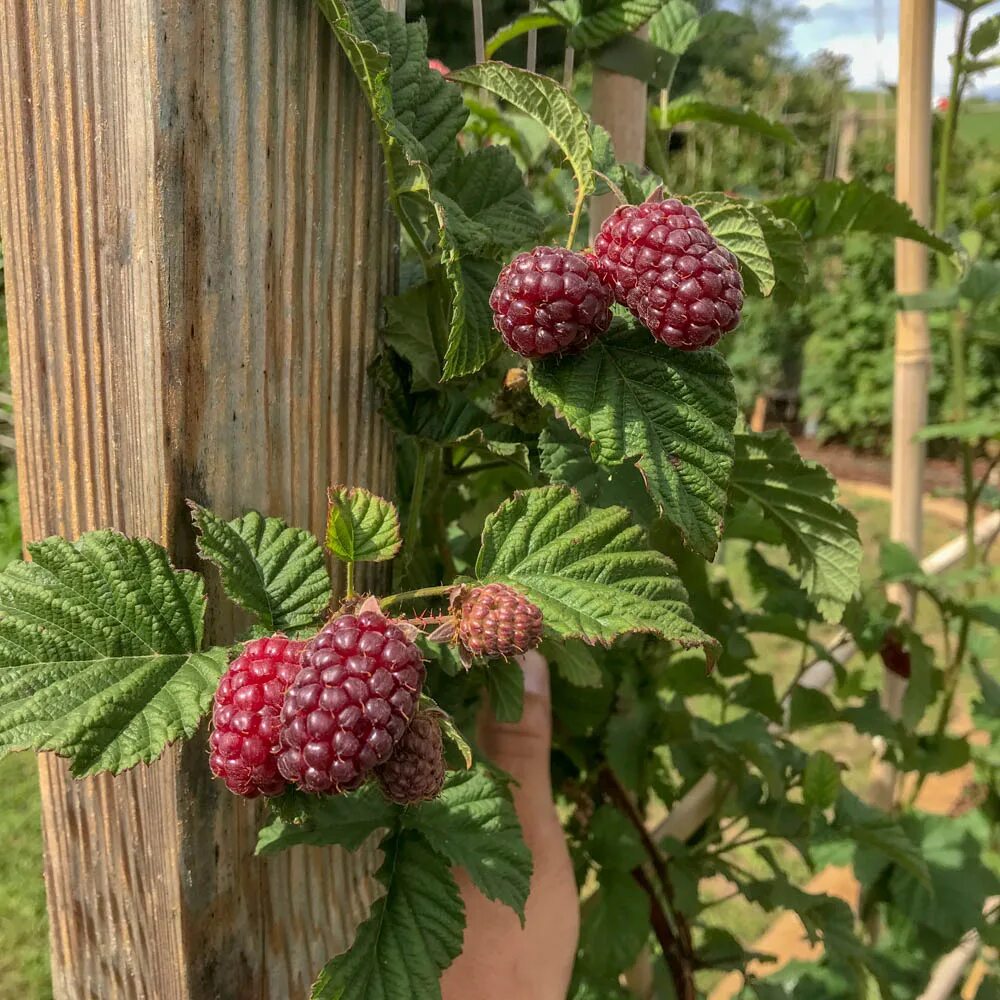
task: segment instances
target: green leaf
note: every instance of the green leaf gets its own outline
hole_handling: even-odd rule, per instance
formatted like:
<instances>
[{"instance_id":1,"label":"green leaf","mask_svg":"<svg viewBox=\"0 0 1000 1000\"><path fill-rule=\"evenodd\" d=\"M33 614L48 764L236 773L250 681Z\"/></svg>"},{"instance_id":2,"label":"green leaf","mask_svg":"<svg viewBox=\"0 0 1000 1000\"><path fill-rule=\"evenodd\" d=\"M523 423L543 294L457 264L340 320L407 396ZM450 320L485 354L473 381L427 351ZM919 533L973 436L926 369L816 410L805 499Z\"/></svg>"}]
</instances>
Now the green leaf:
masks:
<instances>
[{"instance_id":1,"label":"green leaf","mask_svg":"<svg viewBox=\"0 0 1000 1000\"><path fill-rule=\"evenodd\" d=\"M522 15L511 23L501 28L485 41L485 55L487 59L491 59L496 51L508 43L529 32L551 27L562 26L564 23L562 19L553 15L534 12Z\"/></svg>"},{"instance_id":2,"label":"green leaf","mask_svg":"<svg viewBox=\"0 0 1000 1000\"><path fill-rule=\"evenodd\" d=\"M312 1000L402 1000L412 998L441 1000L440 975L461 951L465 919L462 899L447 862L433 850L419 834L409 831L390 835L382 845L384 861L376 876L387 892L372 905L368 919L359 927L352 947L326 965L313 988Z\"/></svg>"},{"instance_id":3,"label":"green leaf","mask_svg":"<svg viewBox=\"0 0 1000 1000\"><path fill-rule=\"evenodd\" d=\"M759 223L773 267L775 280L774 294L782 302L788 302L800 297L807 287L808 272L805 247L801 234L790 220L776 217L766 206L748 201L747 206ZM764 294L759 287L758 293Z\"/></svg>"},{"instance_id":4,"label":"green leaf","mask_svg":"<svg viewBox=\"0 0 1000 1000\"><path fill-rule=\"evenodd\" d=\"M582 909L579 961L584 971L598 979L615 981L619 975L633 964L649 935L649 901L644 893L628 874L609 871L602 874L600 887L588 900Z\"/></svg>"},{"instance_id":5,"label":"green leaf","mask_svg":"<svg viewBox=\"0 0 1000 1000\"><path fill-rule=\"evenodd\" d=\"M958 289L961 295L977 306L988 303L1000 296L1000 261L992 260L975 260L970 266L962 278Z\"/></svg>"},{"instance_id":6,"label":"green leaf","mask_svg":"<svg viewBox=\"0 0 1000 1000\"><path fill-rule=\"evenodd\" d=\"M329 510L325 545L333 555L345 562L377 562L392 559L399 551L402 545L398 513L394 504L360 487L333 486L328 492Z\"/></svg>"},{"instance_id":7,"label":"green leaf","mask_svg":"<svg viewBox=\"0 0 1000 1000\"><path fill-rule=\"evenodd\" d=\"M599 687L603 680L603 674L599 664L588 646L579 640L570 640L557 643L546 641L540 650L551 665L555 666L561 676L569 683L579 687Z\"/></svg>"},{"instance_id":8,"label":"green leaf","mask_svg":"<svg viewBox=\"0 0 1000 1000\"><path fill-rule=\"evenodd\" d=\"M610 805L602 805L596 811L589 825L586 849L590 858L604 869L627 873L633 868L646 862L647 856L637 832L622 812Z\"/></svg>"},{"instance_id":9,"label":"green leaf","mask_svg":"<svg viewBox=\"0 0 1000 1000\"><path fill-rule=\"evenodd\" d=\"M313 625L332 600L330 582L321 546L309 531L290 527L283 520L253 512L227 522L205 508L191 502L192 518L198 532L197 547L201 558L214 564L219 569L225 593L237 604L254 615L267 631L288 631Z\"/></svg>"},{"instance_id":10,"label":"green leaf","mask_svg":"<svg viewBox=\"0 0 1000 1000\"><path fill-rule=\"evenodd\" d=\"M807 241L858 231L914 240L950 257L955 252L953 247L915 221L908 206L858 180L851 181L830 180L818 182L808 193L788 196L767 202L767 206L776 216L791 219Z\"/></svg>"},{"instance_id":11,"label":"green leaf","mask_svg":"<svg viewBox=\"0 0 1000 1000\"><path fill-rule=\"evenodd\" d=\"M416 392L435 388L442 378L441 368L430 320L430 311L435 305L433 297L436 293L436 286L428 281L408 288L403 294L389 297L384 300L386 320L382 333L384 341L409 363L413 372L412 389Z\"/></svg>"},{"instance_id":12,"label":"green leaf","mask_svg":"<svg viewBox=\"0 0 1000 1000\"><path fill-rule=\"evenodd\" d=\"M649 547L641 530L631 524L629 512L619 507L591 511L573 491L560 485L516 493L486 520L476 571L481 580L505 582L522 591L541 609L548 629L566 638L580 638L592 643L610 644L616 637L633 632L650 632L690 647L714 642L693 624L685 593L671 561Z\"/></svg>"},{"instance_id":13,"label":"green leaf","mask_svg":"<svg viewBox=\"0 0 1000 1000\"><path fill-rule=\"evenodd\" d=\"M594 10L572 27L567 39L567 45L579 49L597 49L620 36L635 32L663 7L663 0L599 0L593 6Z\"/></svg>"},{"instance_id":14,"label":"green leaf","mask_svg":"<svg viewBox=\"0 0 1000 1000\"><path fill-rule=\"evenodd\" d=\"M842 789L838 792L836 823L839 830L857 843L880 853L906 871L924 886L929 886L929 873L919 845L895 819L879 809L870 806L848 790Z\"/></svg>"},{"instance_id":15,"label":"green leaf","mask_svg":"<svg viewBox=\"0 0 1000 1000\"><path fill-rule=\"evenodd\" d=\"M517 723L523 715L524 691L524 678L522 669L516 661L499 660L493 662L486 668L485 675L486 686L492 710L497 721L504 723Z\"/></svg>"},{"instance_id":16,"label":"green leaf","mask_svg":"<svg viewBox=\"0 0 1000 1000\"><path fill-rule=\"evenodd\" d=\"M420 832L431 846L453 865L463 867L477 888L489 899L501 902L514 910L523 921L532 873L532 859L525 842L509 790L481 764L469 770L451 773L439 798L405 811L404 825Z\"/></svg>"},{"instance_id":17,"label":"green leaf","mask_svg":"<svg viewBox=\"0 0 1000 1000\"><path fill-rule=\"evenodd\" d=\"M840 769L835 760L826 751L817 751L810 755L803 774L803 800L807 806L824 810L834 805L841 787Z\"/></svg>"},{"instance_id":18,"label":"green leaf","mask_svg":"<svg viewBox=\"0 0 1000 1000\"><path fill-rule=\"evenodd\" d=\"M376 831L393 827L401 813L399 807L386 800L376 784L371 783L352 793L335 796L298 796L287 806L280 799L271 801L272 814L269 820L258 832L256 855L269 855L296 845L320 846L339 845L351 851L359 849Z\"/></svg>"},{"instance_id":19,"label":"green leaf","mask_svg":"<svg viewBox=\"0 0 1000 1000\"><path fill-rule=\"evenodd\" d=\"M669 129L683 122L705 122L736 127L742 131L779 141L794 146L798 141L793 131L781 122L767 118L748 107L735 107L719 104L691 95L687 95L669 102L664 114L657 108L653 112L658 128Z\"/></svg>"},{"instance_id":20,"label":"green leaf","mask_svg":"<svg viewBox=\"0 0 1000 1000\"><path fill-rule=\"evenodd\" d=\"M736 436L736 457L730 488L733 499L752 501L778 526L794 566L799 570L806 590L826 620L837 621L859 585L862 552L855 517L837 503L836 482L819 464L805 461L799 456L792 441L783 430L761 434L741 433Z\"/></svg>"},{"instance_id":21,"label":"green leaf","mask_svg":"<svg viewBox=\"0 0 1000 1000\"><path fill-rule=\"evenodd\" d=\"M443 261L453 289L453 308L444 368L444 379L452 379L477 372L499 353L503 345L500 336L494 330L489 299L500 269L494 261L475 258L460 258L455 254L448 254Z\"/></svg>"},{"instance_id":22,"label":"green leaf","mask_svg":"<svg viewBox=\"0 0 1000 1000\"><path fill-rule=\"evenodd\" d=\"M569 93L551 79L499 62L486 62L452 74L453 79L469 86L485 89L542 124L552 139L564 153L577 180L578 196L582 197L594 190L593 151L587 117Z\"/></svg>"},{"instance_id":23,"label":"green leaf","mask_svg":"<svg viewBox=\"0 0 1000 1000\"><path fill-rule=\"evenodd\" d=\"M222 648L201 652L205 609L204 582L198 574L173 569L165 549L146 539L129 539L111 530L87 533L74 543L54 537L28 545L31 562L13 561L0 576L0 757L13 750L53 751L70 759L73 774L79 776L108 771L116 774L138 763L153 761L170 742L193 735L210 706L217 683L226 666L227 654Z\"/></svg>"},{"instance_id":24,"label":"green leaf","mask_svg":"<svg viewBox=\"0 0 1000 1000\"><path fill-rule=\"evenodd\" d=\"M714 351L685 352L673 350L657 342L643 328L635 327L603 336L583 354L554 363L532 365L531 388L538 401L549 404L587 442L596 461L605 465L636 465L645 479L648 491L661 513L679 527L695 550L710 559L717 546L722 527L728 479L731 471L736 403L731 374L723 358Z\"/></svg>"},{"instance_id":25,"label":"green leaf","mask_svg":"<svg viewBox=\"0 0 1000 1000\"><path fill-rule=\"evenodd\" d=\"M650 21L649 31L650 41L657 47L665 50L676 56L683 55L699 36L700 30L700 21L698 10L687 0L668 0Z\"/></svg>"},{"instance_id":26,"label":"green leaf","mask_svg":"<svg viewBox=\"0 0 1000 1000\"><path fill-rule=\"evenodd\" d=\"M440 193L450 199L448 222L455 240L463 250L478 254L508 251L533 243L541 236L542 223L513 154L504 146L493 146L467 154L456 160L441 182Z\"/></svg>"},{"instance_id":27,"label":"green leaf","mask_svg":"<svg viewBox=\"0 0 1000 1000\"><path fill-rule=\"evenodd\" d=\"M694 194L686 200L699 211L714 237L737 257L748 289L756 291L758 295L766 296L770 294L775 284L775 272L762 225L754 211L747 206L720 193L709 192Z\"/></svg>"},{"instance_id":28,"label":"green leaf","mask_svg":"<svg viewBox=\"0 0 1000 1000\"><path fill-rule=\"evenodd\" d=\"M977 57L1000 42L1000 14L995 14L977 24L971 33L968 50L971 57Z\"/></svg>"}]
</instances>

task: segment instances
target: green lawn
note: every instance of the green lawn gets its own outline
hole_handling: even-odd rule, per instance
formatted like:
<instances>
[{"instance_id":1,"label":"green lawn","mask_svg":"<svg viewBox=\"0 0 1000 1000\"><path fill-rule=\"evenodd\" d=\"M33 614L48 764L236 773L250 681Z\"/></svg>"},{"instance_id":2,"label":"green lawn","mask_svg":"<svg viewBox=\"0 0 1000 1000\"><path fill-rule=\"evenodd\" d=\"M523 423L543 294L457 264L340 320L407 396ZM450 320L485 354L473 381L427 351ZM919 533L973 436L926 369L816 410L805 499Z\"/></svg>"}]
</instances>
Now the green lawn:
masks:
<instances>
[{"instance_id":1,"label":"green lawn","mask_svg":"<svg viewBox=\"0 0 1000 1000\"><path fill-rule=\"evenodd\" d=\"M47 961L47 931L45 915L36 764L32 754L17 754L0 761L0 1000L43 1000L50 995ZM887 535L889 510L887 502L846 493L843 500L858 515L865 547L865 574L869 579L875 572L879 539ZM714 912L719 922L750 942L770 921L766 914L741 899L717 908ZM857 765L851 778L863 786L870 750L862 740L845 741L843 732L818 733L809 736L819 744L828 739L838 758ZM799 663L800 645L776 639L757 643L772 665L778 689L791 678ZM925 548L929 552L955 535L957 529L936 518L927 518ZM728 546L725 559L737 591L747 588L741 574L742 554L737 545Z\"/></svg>"}]
</instances>

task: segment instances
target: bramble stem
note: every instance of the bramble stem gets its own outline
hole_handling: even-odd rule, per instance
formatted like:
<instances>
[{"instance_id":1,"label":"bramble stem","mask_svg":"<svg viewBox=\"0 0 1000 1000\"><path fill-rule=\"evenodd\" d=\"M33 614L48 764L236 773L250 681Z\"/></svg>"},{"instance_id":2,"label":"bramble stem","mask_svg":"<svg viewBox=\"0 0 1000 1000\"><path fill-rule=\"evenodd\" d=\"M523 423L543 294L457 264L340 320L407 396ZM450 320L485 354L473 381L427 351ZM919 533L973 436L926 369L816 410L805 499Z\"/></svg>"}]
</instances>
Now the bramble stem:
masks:
<instances>
[{"instance_id":1,"label":"bramble stem","mask_svg":"<svg viewBox=\"0 0 1000 1000\"><path fill-rule=\"evenodd\" d=\"M447 594L454 588L450 585L441 585L415 589L388 596L380 599L380 605L384 608L405 601L409 601L432 597L443 596Z\"/></svg>"},{"instance_id":2,"label":"bramble stem","mask_svg":"<svg viewBox=\"0 0 1000 1000\"><path fill-rule=\"evenodd\" d=\"M350 599L355 596L354 583L355 562L349 560L346 564L346 598Z\"/></svg>"},{"instance_id":3,"label":"bramble stem","mask_svg":"<svg viewBox=\"0 0 1000 1000\"><path fill-rule=\"evenodd\" d=\"M419 528L424 487L426 479L427 465L427 454L423 448L418 448L408 515L405 542L411 546L415 544Z\"/></svg>"},{"instance_id":4,"label":"bramble stem","mask_svg":"<svg viewBox=\"0 0 1000 1000\"><path fill-rule=\"evenodd\" d=\"M586 196L581 186L578 190L576 202L574 208L569 234L566 245L567 249L572 250L581 218Z\"/></svg>"}]
</instances>

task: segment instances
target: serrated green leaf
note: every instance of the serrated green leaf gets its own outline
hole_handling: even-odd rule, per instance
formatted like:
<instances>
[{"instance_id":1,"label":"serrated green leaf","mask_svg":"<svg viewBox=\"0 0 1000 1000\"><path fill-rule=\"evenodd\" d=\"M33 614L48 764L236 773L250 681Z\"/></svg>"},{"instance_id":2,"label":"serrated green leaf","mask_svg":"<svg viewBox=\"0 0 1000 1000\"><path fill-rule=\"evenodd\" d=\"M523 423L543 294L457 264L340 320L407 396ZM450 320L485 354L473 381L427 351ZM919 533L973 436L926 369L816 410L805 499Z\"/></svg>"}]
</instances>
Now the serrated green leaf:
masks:
<instances>
[{"instance_id":1,"label":"serrated green leaf","mask_svg":"<svg viewBox=\"0 0 1000 1000\"><path fill-rule=\"evenodd\" d=\"M584 643L578 640L568 640L556 643L548 640L542 644L541 651L551 666L556 668L560 676L574 686L583 687L599 687L603 680L603 674L600 666L590 648Z\"/></svg>"},{"instance_id":2,"label":"serrated green leaf","mask_svg":"<svg viewBox=\"0 0 1000 1000\"><path fill-rule=\"evenodd\" d=\"M742 131L794 145L798 142L794 132L780 121L769 119L748 107L736 107L718 104L692 95L687 95L669 102L664 114L658 107L653 112L658 128L669 129L683 122L704 122L735 127Z\"/></svg>"},{"instance_id":3,"label":"serrated green leaf","mask_svg":"<svg viewBox=\"0 0 1000 1000\"><path fill-rule=\"evenodd\" d=\"M535 31L549 27L563 26L563 19L551 14L534 12L525 14L496 31L485 43L485 57L490 60L501 47L531 31Z\"/></svg>"},{"instance_id":4,"label":"serrated green leaf","mask_svg":"<svg viewBox=\"0 0 1000 1000\"><path fill-rule=\"evenodd\" d=\"M516 661L497 660L486 667L485 681L491 707L497 721L504 723L517 723L523 715L524 694L524 677L522 669Z\"/></svg>"},{"instance_id":5,"label":"serrated green leaf","mask_svg":"<svg viewBox=\"0 0 1000 1000\"><path fill-rule=\"evenodd\" d=\"M970 35L968 51L971 56L978 57L984 52L996 46L1000 40L1000 14L995 14L983 20L975 26Z\"/></svg>"},{"instance_id":6,"label":"serrated green leaf","mask_svg":"<svg viewBox=\"0 0 1000 1000\"><path fill-rule=\"evenodd\" d=\"M848 790L842 788L838 795L836 820L838 829L859 844L882 853L924 886L929 886L929 870L919 845L895 819L884 812L869 805Z\"/></svg>"},{"instance_id":7,"label":"serrated green leaf","mask_svg":"<svg viewBox=\"0 0 1000 1000\"><path fill-rule=\"evenodd\" d=\"M828 180L819 182L807 193L789 196L766 202L767 206L776 216L791 219L806 240L819 239L856 231L914 240L948 256L953 255L955 248L914 221L909 207L859 181Z\"/></svg>"},{"instance_id":8,"label":"serrated green leaf","mask_svg":"<svg viewBox=\"0 0 1000 1000\"><path fill-rule=\"evenodd\" d=\"M430 321L430 311L434 306L435 285L426 282L411 287L401 295L391 296L385 299L386 322L381 334L386 343L409 363L413 373L411 389L418 392L435 388L441 379L441 366Z\"/></svg>"},{"instance_id":9,"label":"serrated green leaf","mask_svg":"<svg viewBox=\"0 0 1000 1000\"><path fill-rule=\"evenodd\" d=\"M462 899L447 862L433 850L419 834L409 831L391 835L383 844L384 861L376 877L386 887L386 893L373 904L368 919L359 927L352 947L326 965L313 988L311 1000L403 1000L409 998L441 1000L440 975L461 951L465 919Z\"/></svg>"},{"instance_id":10,"label":"serrated green leaf","mask_svg":"<svg viewBox=\"0 0 1000 1000\"><path fill-rule=\"evenodd\" d=\"M747 206L759 223L773 267L775 280L774 295L783 303L799 298L807 287L808 272L805 247L802 235L790 220L776 217L767 207L750 201ZM762 290L758 288L758 293L763 294Z\"/></svg>"},{"instance_id":11,"label":"serrated green leaf","mask_svg":"<svg viewBox=\"0 0 1000 1000\"><path fill-rule=\"evenodd\" d=\"M111 530L87 533L74 543L54 537L28 545L32 562L12 562L0 576L0 756L19 749L49 750L70 758L73 773L78 776L107 771L117 774L137 763L154 761L169 742L193 736L209 706L228 657L224 649L201 652L205 611L204 582L198 574L173 569L165 549L146 539L129 539Z\"/></svg>"},{"instance_id":12,"label":"serrated green leaf","mask_svg":"<svg viewBox=\"0 0 1000 1000\"><path fill-rule=\"evenodd\" d=\"M736 435L736 457L729 489L733 499L753 501L778 526L794 566L799 570L806 590L826 620L836 622L859 586L861 551L856 519L836 501L836 483L818 463L804 461L798 454L792 441L783 430L760 434L742 433Z\"/></svg>"},{"instance_id":13,"label":"serrated green leaf","mask_svg":"<svg viewBox=\"0 0 1000 1000\"><path fill-rule=\"evenodd\" d=\"M252 512L228 522L206 509L191 503L192 518L198 533L197 546L201 558L214 564L219 570L225 592L236 604L255 615L261 625L269 631L289 631L313 625L332 601L331 585L322 550L315 537L306 530L293 528L281 519Z\"/></svg>"},{"instance_id":14,"label":"serrated green leaf","mask_svg":"<svg viewBox=\"0 0 1000 1000\"><path fill-rule=\"evenodd\" d=\"M692 548L709 559L715 553L722 527L727 485L732 465L736 402L731 375L723 358L715 351L683 352L664 347L642 328L634 327L606 335L580 355L555 363L533 364L530 383L537 400L551 405L590 446L595 460L605 465L635 464L644 477L650 496L664 515L681 529Z\"/></svg>"},{"instance_id":15,"label":"serrated green leaf","mask_svg":"<svg viewBox=\"0 0 1000 1000\"><path fill-rule=\"evenodd\" d=\"M579 196L583 196L594 190L593 153L587 117L570 94L553 80L500 62L486 62L452 74L453 78L464 84L484 89L540 122L565 155L576 178Z\"/></svg>"},{"instance_id":16,"label":"serrated green leaf","mask_svg":"<svg viewBox=\"0 0 1000 1000\"><path fill-rule=\"evenodd\" d=\"M289 808L284 808L276 801L272 806L272 814L268 822L259 829L255 854L267 855L298 845L322 846L339 845L351 851L359 849L376 831L393 827L399 818L400 808L387 800L373 782L350 794L334 796L302 796Z\"/></svg>"},{"instance_id":17,"label":"serrated green leaf","mask_svg":"<svg viewBox=\"0 0 1000 1000\"><path fill-rule=\"evenodd\" d=\"M656 46L678 56L683 55L699 36L699 14L695 6L686 0L668 0L649 22L649 31L650 41Z\"/></svg>"},{"instance_id":18,"label":"serrated green leaf","mask_svg":"<svg viewBox=\"0 0 1000 1000\"><path fill-rule=\"evenodd\" d=\"M493 326L489 299L499 271L498 265L491 260L459 257L457 253L448 253L442 258L453 292L451 321L443 375L446 380L477 372L501 351L503 342Z\"/></svg>"},{"instance_id":19,"label":"serrated green leaf","mask_svg":"<svg viewBox=\"0 0 1000 1000\"><path fill-rule=\"evenodd\" d=\"M620 36L635 32L663 7L663 0L598 0L587 14L570 30L566 45L580 49L597 49Z\"/></svg>"},{"instance_id":20,"label":"serrated green leaf","mask_svg":"<svg viewBox=\"0 0 1000 1000\"><path fill-rule=\"evenodd\" d=\"M718 192L706 192L693 195L685 200L698 210L714 237L737 257L748 288L764 296L770 295L775 283L775 271L762 226L754 211L745 205Z\"/></svg>"},{"instance_id":21,"label":"serrated green leaf","mask_svg":"<svg viewBox=\"0 0 1000 1000\"><path fill-rule=\"evenodd\" d=\"M448 221L455 239L462 250L478 255L511 250L533 243L541 234L542 220L535 209L531 194L525 186L521 171L510 150L502 146L493 146L467 154L456 160L441 181L440 195L449 198L452 207L448 212Z\"/></svg>"},{"instance_id":22,"label":"serrated green leaf","mask_svg":"<svg viewBox=\"0 0 1000 1000\"><path fill-rule=\"evenodd\" d=\"M835 760L825 751L816 751L810 755L803 774L803 800L806 805L823 811L835 804L841 785L840 770Z\"/></svg>"},{"instance_id":23,"label":"serrated green leaf","mask_svg":"<svg viewBox=\"0 0 1000 1000\"><path fill-rule=\"evenodd\" d=\"M566 638L580 638L592 643L610 644L618 636L634 632L650 632L692 647L714 642L693 624L685 593L671 561L649 547L642 531L631 523L629 512L619 507L591 511L574 491L560 485L516 493L486 520L476 571L481 580L505 582L522 591L541 609L547 628Z\"/></svg>"},{"instance_id":24,"label":"serrated green leaf","mask_svg":"<svg viewBox=\"0 0 1000 1000\"><path fill-rule=\"evenodd\" d=\"M610 805L602 805L596 810L589 824L586 848L589 857L604 869L626 873L649 860L636 830L622 812Z\"/></svg>"},{"instance_id":25,"label":"serrated green leaf","mask_svg":"<svg viewBox=\"0 0 1000 1000\"><path fill-rule=\"evenodd\" d=\"M343 562L376 562L392 559L399 551L402 545L398 513L394 504L360 487L333 486L328 492L329 510L325 545L331 553Z\"/></svg>"},{"instance_id":26,"label":"serrated green leaf","mask_svg":"<svg viewBox=\"0 0 1000 1000\"><path fill-rule=\"evenodd\" d=\"M525 842L509 790L481 764L469 770L451 773L439 798L406 811L403 825L419 831L433 848L453 865L463 867L475 885L488 899L499 901L513 909L523 921L532 873L532 858Z\"/></svg>"},{"instance_id":27,"label":"serrated green leaf","mask_svg":"<svg viewBox=\"0 0 1000 1000\"><path fill-rule=\"evenodd\" d=\"M614 871L602 874L599 887L583 908L581 924L579 962L585 972L601 981L615 981L619 975L633 964L649 935L649 899L629 875Z\"/></svg>"}]
</instances>

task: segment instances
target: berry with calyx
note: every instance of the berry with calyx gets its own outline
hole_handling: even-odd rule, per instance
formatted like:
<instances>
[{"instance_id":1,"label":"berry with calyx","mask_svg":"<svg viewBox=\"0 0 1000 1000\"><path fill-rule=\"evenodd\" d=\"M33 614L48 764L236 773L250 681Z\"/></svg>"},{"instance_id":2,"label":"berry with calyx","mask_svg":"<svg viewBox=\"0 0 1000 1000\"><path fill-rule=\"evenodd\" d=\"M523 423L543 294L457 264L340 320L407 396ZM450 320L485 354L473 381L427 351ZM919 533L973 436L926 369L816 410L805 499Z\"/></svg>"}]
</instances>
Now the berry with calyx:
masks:
<instances>
[{"instance_id":1,"label":"berry with calyx","mask_svg":"<svg viewBox=\"0 0 1000 1000\"><path fill-rule=\"evenodd\" d=\"M416 716L399 742L388 761L376 769L376 776L383 792L388 799L401 805L409 805L436 798L440 794L445 778L445 766L442 737L439 724L430 713L423 712Z\"/></svg>"},{"instance_id":2,"label":"berry with calyx","mask_svg":"<svg viewBox=\"0 0 1000 1000\"><path fill-rule=\"evenodd\" d=\"M301 668L301 658L305 643L293 641L281 635L250 641L223 675L214 697L213 728L210 739L210 767L213 774L222 779L231 791L248 798L280 795L288 786L278 770L277 756L280 714L286 691Z\"/></svg>"},{"instance_id":3,"label":"berry with calyx","mask_svg":"<svg viewBox=\"0 0 1000 1000\"><path fill-rule=\"evenodd\" d=\"M511 350L526 358L538 359L581 351L608 329L611 321L611 296L588 259L581 254L560 247L538 247L515 257L501 272L490 298L495 327Z\"/></svg>"},{"instance_id":4,"label":"berry with calyx","mask_svg":"<svg viewBox=\"0 0 1000 1000\"><path fill-rule=\"evenodd\" d=\"M406 730L416 710L425 674L423 659L414 641L416 629L385 617L370 600L354 614L342 614L331 621L304 648L301 669L287 693L282 711L278 767L281 774L306 792L334 794L358 788L375 766L385 762Z\"/></svg>"},{"instance_id":5,"label":"berry with calyx","mask_svg":"<svg viewBox=\"0 0 1000 1000\"><path fill-rule=\"evenodd\" d=\"M604 222L594 244L594 266L619 303L627 307L662 343L677 349L692 350L712 346L738 325L743 302L743 284L736 256L716 241L696 209L674 198L663 200L657 198L638 205L622 205Z\"/></svg>"},{"instance_id":6,"label":"berry with calyx","mask_svg":"<svg viewBox=\"0 0 1000 1000\"><path fill-rule=\"evenodd\" d=\"M504 584L494 583L485 586L461 589L452 597L452 610L456 620L455 636L464 661L478 656L490 659L520 655L538 646L543 636L543 617L540 609L515 589Z\"/></svg>"}]
</instances>

